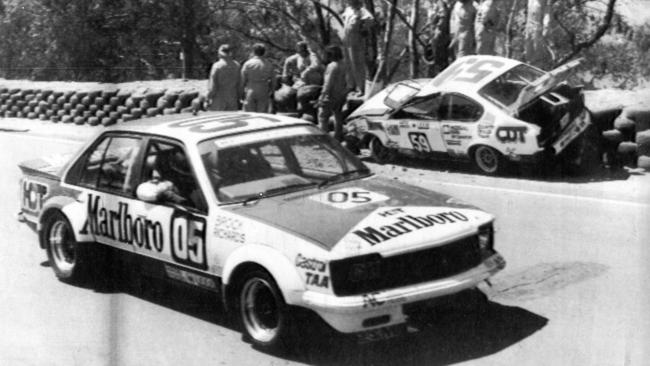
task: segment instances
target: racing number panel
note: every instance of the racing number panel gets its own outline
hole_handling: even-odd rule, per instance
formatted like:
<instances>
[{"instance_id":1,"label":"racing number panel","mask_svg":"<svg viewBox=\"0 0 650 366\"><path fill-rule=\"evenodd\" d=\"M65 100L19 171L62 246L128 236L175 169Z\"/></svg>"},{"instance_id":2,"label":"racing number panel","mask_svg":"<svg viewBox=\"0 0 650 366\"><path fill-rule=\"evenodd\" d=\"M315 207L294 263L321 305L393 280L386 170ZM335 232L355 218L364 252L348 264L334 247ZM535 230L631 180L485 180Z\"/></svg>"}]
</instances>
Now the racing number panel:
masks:
<instances>
[{"instance_id":1,"label":"racing number panel","mask_svg":"<svg viewBox=\"0 0 650 366\"><path fill-rule=\"evenodd\" d=\"M409 132L408 137L413 149L420 153L429 153L433 152L427 137L424 133L420 132Z\"/></svg>"}]
</instances>

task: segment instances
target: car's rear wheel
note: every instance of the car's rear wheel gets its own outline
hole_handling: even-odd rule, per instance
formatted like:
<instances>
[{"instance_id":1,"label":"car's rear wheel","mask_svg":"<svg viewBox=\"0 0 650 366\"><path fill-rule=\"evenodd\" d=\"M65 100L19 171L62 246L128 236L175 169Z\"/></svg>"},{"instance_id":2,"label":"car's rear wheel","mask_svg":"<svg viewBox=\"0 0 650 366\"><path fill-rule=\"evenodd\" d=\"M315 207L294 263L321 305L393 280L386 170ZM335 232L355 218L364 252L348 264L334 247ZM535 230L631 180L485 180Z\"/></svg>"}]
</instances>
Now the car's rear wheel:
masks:
<instances>
[{"instance_id":1,"label":"car's rear wheel","mask_svg":"<svg viewBox=\"0 0 650 366\"><path fill-rule=\"evenodd\" d=\"M378 163L382 164L390 162L394 157L394 151L391 149L386 147L377 136L373 136L370 140L368 145L372 158Z\"/></svg>"},{"instance_id":2,"label":"car's rear wheel","mask_svg":"<svg viewBox=\"0 0 650 366\"><path fill-rule=\"evenodd\" d=\"M88 256L88 248L83 248L75 239L73 230L66 217L61 212L56 212L48 217L44 224L43 238L49 261L56 276L60 279L67 282L80 282L88 277L90 266L90 259Z\"/></svg>"},{"instance_id":3,"label":"car's rear wheel","mask_svg":"<svg viewBox=\"0 0 650 366\"><path fill-rule=\"evenodd\" d=\"M294 332L288 308L279 289L270 274L262 269L257 269L247 273L239 284L238 307L241 325L248 339L255 345L264 349L275 350L286 349Z\"/></svg>"},{"instance_id":4,"label":"car's rear wheel","mask_svg":"<svg viewBox=\"0 0 650 366\"><path fill-rule=\"evenodd\" d=\"M505 162L501 153L494 149L488 146L482 145L475 148L472 155L474 165L482 172L489 175L495 175L499 173L503 170L503 166Z\"/></svg>"}]
</instances>

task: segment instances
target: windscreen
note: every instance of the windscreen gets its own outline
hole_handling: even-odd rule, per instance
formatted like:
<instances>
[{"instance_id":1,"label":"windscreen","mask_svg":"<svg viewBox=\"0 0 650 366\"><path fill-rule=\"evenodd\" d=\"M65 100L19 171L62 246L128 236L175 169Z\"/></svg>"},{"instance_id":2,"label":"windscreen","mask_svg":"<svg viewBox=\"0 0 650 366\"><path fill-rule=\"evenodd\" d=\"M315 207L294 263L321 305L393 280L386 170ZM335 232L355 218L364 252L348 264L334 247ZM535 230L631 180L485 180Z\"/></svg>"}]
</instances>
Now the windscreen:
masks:
<instances>
[{"instance_id":1,"label":"windscreen","mask_svg":"<svg viewBox=\"0 0 650 366\"><path fill-rule=\"evenodd\" d=\"M245 134L232 137L217 138L201 142L198 147L211 184L220 203L230 203L239 202L323 186L328 184L370 175L370 171L357 157L344 148L334 139L317 128L309 126L300 126Z\"/></svg>"},{"instance_id":2,"label":"windscreen","mask_svg":"<svg viewBox=\"0 0 650 366\"><path fill-rule=\"evenodd\" d=\"M501 108L506 109L510 109L517 101L522 91L528 86L532 85L534 81L542 77L545 73L528 65L520 64L501 75L489 83L479 90L480 95L489 100Z\"/></svg>"}]
</instances>

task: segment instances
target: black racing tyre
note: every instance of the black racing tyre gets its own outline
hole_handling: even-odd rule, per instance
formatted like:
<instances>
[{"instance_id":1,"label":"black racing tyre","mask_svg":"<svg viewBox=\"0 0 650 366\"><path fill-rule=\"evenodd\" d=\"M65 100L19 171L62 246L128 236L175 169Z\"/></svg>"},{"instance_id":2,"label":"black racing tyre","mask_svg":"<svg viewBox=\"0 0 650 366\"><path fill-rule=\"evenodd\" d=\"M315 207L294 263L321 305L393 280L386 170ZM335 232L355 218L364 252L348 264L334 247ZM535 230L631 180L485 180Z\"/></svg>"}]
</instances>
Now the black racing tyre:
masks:
<instances>
[{"instance_id":1,"label":"black racing tyre","mask_svg":"<svg viewBox=\"0 0 650 366\"><path fill-rule=\"evenodd\" d=\"M644 169L650 172L650 156L639 156L637 160L637 167Z\"/></svg>"},{"instance_id":2,"label":"black racing tyre","mask_svg":"<svg viewBox=\"0 0 650 366\"><path fill-rule=\"evenodd\" d=\"M474 166L483 173L490 175L495 175L499 173L504 169L505 161L502 154L493 148L485 145L480 145L473 149L471 156Z\"/></svg>"},{"instance_id":3,"label":"black racing tyre","mask_svg":"<svg viewBox=\"0 0 650 366\"><path fill-rule=\"evenodd\" d=\"M637 145L635 142L623 141L617 147L617 152L620 154L633 154L637 152Z\"/></svg>"},{"instance_id":4,"label":"black racing tyre","mask_svg":"<svg viewBox=\"0 0 650 366\"><path fill-rule=\"evenodd\" d=\"M61 280L67 282L79 282L87 278L90 272L91 264L89 253L89 248L79 243L75 240L73 230L67 218L59 211L46 218L41 235L41 239L47 252L49 262L56 276Z\"/></svg>"},{"instance_id":5,"label":"black racing tyre","mask_svg":"<svg viewBox=\"0 0 650 366\"><path fill-rule=\"evenodd\" d=\"M641 155L650 156L650 130L646 130L638 133L636 135L637 150L637 154L641 156Z\"/></svg>"},{"instance_id":6,"label":"black racing tyre","mask_svg":"<svg viewBox=\"0 0 650 366\"><path fill-rule=\"evenodd\" d=\"M146 109L146 116L149 117L153 117L159 114L160 114L160 110L157 108L153 107Z\"/></svg>"},{"instance_id":7,"label":"black racing tyre","mask_svg":"<svg viewBox=\"0 0 650 366\"><path fill-rule=\"evenodd\" d=\"M384 145L378 137L374 136L370 140L368 144L371 156L377 163L382 164L387 163L393 160L395 155L394 151Z\"/></svg>"},{"instance_id":8,"label":"black racing tyre","mask_svg":"<svg viewBox=\"0 0 650 366\"><path fill-rule=\"evenodd\" d=\"M136 119L142 117L143 113L143 110L140 108L133 108L131 111L131 113Z\"/></svg>"},{"instance_id":9,"label":"black racing tyre","mask_svg":"<svg viewBox=\"0 0 650 366\"><path fill-rule=\"evenodd\" d=\"M623 114L622 114L614 120L614 127L619 130L623 131L627 131L634 130L635 126L635 122L632 120L628 118Z\"/></svg>"},{"instance_id":10,"label":"black racing tyre","mask_svg":"<svg viewBox=\"0 0 650 366\"><path fill-rule=\"evenodd\" d=\"M95 126L99 124L100 123L100 119L97 117L89 117L87 123L92 126Z\"/></svg>"},{"instance_id":11,"label":"black racing tyre","mask_svg":"<svg viewBox=\"0 0 650 366\"><path fill-rule=\"evenodd\" d=\"M282 294L275 281L269 273L262 269L255 269L244 275L237 287L237 297L236 306L239 322L246 337L251 343L261 348L269 350L284 350L291 344L291 339L295 334L294 328L295 326Z\"/></svg>"}]
</instances>

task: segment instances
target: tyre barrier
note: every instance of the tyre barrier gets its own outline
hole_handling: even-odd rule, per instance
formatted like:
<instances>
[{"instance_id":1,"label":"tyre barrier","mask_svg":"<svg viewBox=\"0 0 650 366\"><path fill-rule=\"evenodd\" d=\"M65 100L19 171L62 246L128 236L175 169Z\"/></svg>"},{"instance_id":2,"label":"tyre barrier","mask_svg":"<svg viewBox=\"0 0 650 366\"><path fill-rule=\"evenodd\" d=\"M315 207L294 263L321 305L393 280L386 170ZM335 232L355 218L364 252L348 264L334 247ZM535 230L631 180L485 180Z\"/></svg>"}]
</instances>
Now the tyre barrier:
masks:
<instances>
[{"instance_id":1,"label":"tyre barrier","mask_svg":"<svg viewBox=\"0 0 650 366\"><path fill-rule=\"evenodd\" d=\"M205 96L196 90L183 91L179 90L172 91L164 89L142 89L133 92L126 90L66 90L60 91L49 89L18 88L0 87L0 117L37 119L57 123L67 123L97 125L111 125L117 123L131 121L135 119L180 113L194 113L205 110Z\"/></svg>"},{"instance_id":2,"label":"tyre barrier","mask_svg":"<svg viewBox=\"0 0 650 366\"><path fill-rule=\"evenodd\" d=\"M634 105L622 109L620 113L613 121L613 129L609 129L602 132L603 141L608 148L610 152L617 155L619 160L636 162L637 167L650 171L647 163L647 159L650 155L650 105Z\"/></svg>"}]
</instances>

